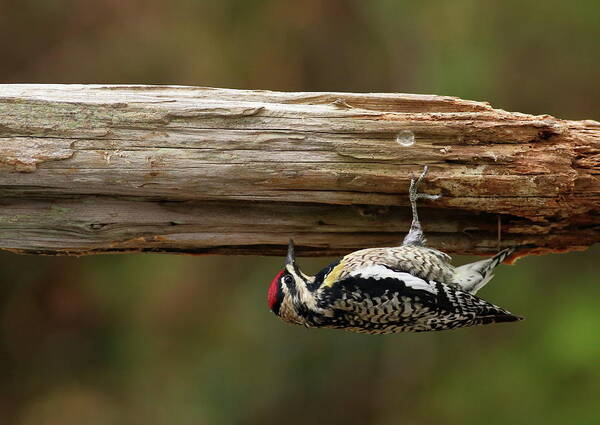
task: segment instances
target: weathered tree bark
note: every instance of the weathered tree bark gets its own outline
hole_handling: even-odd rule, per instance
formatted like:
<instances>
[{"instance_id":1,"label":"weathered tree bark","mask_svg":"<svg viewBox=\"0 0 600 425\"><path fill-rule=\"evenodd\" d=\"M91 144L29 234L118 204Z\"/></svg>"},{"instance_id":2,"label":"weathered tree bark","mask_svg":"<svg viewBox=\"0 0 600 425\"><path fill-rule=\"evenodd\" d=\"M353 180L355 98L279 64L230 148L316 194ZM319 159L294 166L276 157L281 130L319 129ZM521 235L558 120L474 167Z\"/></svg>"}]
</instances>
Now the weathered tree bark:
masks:
<instances>
[{"instance_id":1,"label":"weathered tree bark","mask_svg":"<svg viewBox=\"0 0 600 425\"><path fill-rule=\"evenodd\" d=\"M431 170L422 190L443 195L440 200L422 202L420 214L430 245L451 253L492 253L500 246L531 245L539 252L582 249L600 240L600 123L593 121L566 121L547 116L534 116L494 109L489 104L439 96L398 94L288 93L185 87L70 85L0 85L0 247L20 253L79 254L136 251L241 254L283 254L288 238L295 238L300 255L333 255L364 247L392 245L401 241L410 224L407 192L410 176L420 173L426 163Z\"/></svg>"}]
</instances>

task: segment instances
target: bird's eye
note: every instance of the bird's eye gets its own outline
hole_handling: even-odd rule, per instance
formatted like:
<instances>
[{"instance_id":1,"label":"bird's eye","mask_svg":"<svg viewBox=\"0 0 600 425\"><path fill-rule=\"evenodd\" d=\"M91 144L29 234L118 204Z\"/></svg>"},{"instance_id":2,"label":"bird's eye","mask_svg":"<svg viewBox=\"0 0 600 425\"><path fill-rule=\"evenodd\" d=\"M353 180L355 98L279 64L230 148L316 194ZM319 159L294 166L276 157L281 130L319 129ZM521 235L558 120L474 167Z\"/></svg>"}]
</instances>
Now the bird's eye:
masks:
<instances>
[{"instance_id":1,"label":"bird's eye","mask_svg":"<svg viewBox=\"0 0 600 425\"><path fill-rule=\"evenodd\" d=\"M285 275L282 280L286 285L291 285L293 282L293 278L289 275Z\"/></svg>"}]
</instances>

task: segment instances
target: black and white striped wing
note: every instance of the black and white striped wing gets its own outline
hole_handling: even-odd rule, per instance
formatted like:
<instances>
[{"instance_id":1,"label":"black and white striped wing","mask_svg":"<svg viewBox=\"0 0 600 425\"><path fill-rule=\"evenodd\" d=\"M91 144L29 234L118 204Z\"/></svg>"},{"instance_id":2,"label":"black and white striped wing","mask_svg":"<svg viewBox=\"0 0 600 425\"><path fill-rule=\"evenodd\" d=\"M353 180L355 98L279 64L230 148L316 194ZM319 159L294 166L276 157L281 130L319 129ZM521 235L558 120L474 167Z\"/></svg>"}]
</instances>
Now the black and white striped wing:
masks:
<instances>
[{"instance_id":1,"label":"black and white striped wing","mask_svg":"<svg viewBox=\"0 0 600 425\"><path fill-rule=\"evenodd\" d=\"M385 265L371 265L353 271L349 276L330 285L319 288L319 299L322 306L328 305L334 309L328 326L346 328L354 331L368 333L390 333L408 331L421 331L440 330L505 321L519 320L516 316L477 297L440 282L427 281L406 272L395 270Z\"/></svg>"}]
</instances>

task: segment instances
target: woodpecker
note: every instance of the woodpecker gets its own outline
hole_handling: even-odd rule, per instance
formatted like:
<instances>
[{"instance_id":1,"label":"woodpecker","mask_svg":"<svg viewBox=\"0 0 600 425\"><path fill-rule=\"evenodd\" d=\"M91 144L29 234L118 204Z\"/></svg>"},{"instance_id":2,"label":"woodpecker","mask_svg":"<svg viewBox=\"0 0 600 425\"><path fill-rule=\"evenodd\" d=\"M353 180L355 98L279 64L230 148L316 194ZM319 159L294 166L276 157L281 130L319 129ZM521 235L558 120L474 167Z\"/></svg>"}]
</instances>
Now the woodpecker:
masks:
<instances>
[{"instance_id":1,"label":"woodpecker","mask_svg":"<svg viewBox=\"0 0 600 425\"><path fill-rule=\"evenodd\" d=\"M300 270L295 260L294 243L290 240L284 269L276 275L268 289L268 303L270 310L286 322L310 327L343 329L359 333L382 334L447 330L455 328L521 320L521 318L476 296L477 292L492 279L494 268L513 252L514 248L502 250L491 258L457 267L452 266L450 256L427 246L418 216L416 204L418 199L436 199L440 196L418 193L418 187L429 171L426 167L418 179L411 179L409 197L412 210L412 225L401 246L363 249L344 256L322 270L314 276L307 275Z\"/></svg>"}]
</instances>

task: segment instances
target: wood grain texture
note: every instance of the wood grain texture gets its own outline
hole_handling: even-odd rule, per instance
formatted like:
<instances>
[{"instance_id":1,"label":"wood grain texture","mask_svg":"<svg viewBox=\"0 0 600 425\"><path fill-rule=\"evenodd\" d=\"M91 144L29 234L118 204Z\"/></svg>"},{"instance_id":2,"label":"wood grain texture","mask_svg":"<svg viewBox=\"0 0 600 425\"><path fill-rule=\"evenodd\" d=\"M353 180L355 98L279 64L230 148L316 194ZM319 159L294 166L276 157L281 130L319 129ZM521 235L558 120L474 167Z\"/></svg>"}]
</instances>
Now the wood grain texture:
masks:
<instances>
[{"instance_id":1,"label":"wood grain texture","mask_svg":"<svg viewBox=\"0 0 600 425\"><path fill-rule=\"evenodd\" d=\"M538 253L582 249L600 240L600 123L593 121L570 121L498 110L485 103L431 95L328 93L289 93L172 86L0 85L0 247L17 252L78 255L92 253L134 251L281 255L290 236L297 240L299 255L337 255L359 248L397 244L410 226L407 190L410 178L428 164L431 170L422 190L443 195L440 200L421 202L421 215L431 245L450 253L491 253L497 250L500 223L501 246L532 245Z\"/></svg>"}]
</instances>

